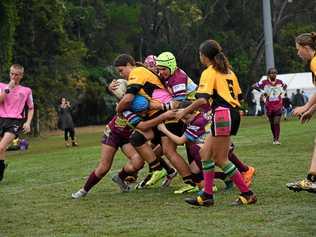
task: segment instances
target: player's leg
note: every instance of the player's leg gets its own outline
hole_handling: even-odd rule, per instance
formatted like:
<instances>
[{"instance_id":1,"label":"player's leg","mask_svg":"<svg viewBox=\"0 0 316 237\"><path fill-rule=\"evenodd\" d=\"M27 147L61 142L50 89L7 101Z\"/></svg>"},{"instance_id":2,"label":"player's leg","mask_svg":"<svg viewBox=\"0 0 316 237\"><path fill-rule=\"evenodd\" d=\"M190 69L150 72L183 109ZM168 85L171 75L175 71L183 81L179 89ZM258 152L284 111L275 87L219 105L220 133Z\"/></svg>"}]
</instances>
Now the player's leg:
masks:
<instances>
[{"instance_id":1,"label":"player's leg","mask_svg":"<svg viewBox=\"0 0 316 237\"><path fill-rule=\"evenodd\" d=\"M10 132L5 132L2 138L1 137L0 146L0 182L3 179L5 170L6 169L5 158L5 153L7 148L11 143L14 139L16 135Z\"/></svg>"}]
</instances>

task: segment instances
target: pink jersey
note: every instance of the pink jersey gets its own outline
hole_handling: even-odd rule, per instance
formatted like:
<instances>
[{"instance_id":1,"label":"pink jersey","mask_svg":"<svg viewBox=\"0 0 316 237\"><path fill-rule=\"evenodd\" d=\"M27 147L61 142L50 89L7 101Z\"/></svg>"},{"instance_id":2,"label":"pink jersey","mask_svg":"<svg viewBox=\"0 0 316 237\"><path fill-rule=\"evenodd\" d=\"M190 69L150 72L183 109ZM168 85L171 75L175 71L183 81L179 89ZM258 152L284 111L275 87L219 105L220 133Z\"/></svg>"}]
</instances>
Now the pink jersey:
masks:
<instances>
[{"instance_id":1,"label":"pink jersey","mask_svg":"<svg viewBox=\"0 0 316 237\"><path fill-rule=\"evenodd\" d=\"M11 88L9 93L5 95L4 101L0 104L0 117L3 118L15 118L19 119L24 118L24 109L25 105L27 105L29 109L33 109L34 105L33 102L32 91L30 88L19 85L12 89ZM0 91L3 92L7 87L8 89L8 85L4 83L0 83Z\"/></svg>"},{"instance_id":2,"label":"pink jersey","mask_svg":"<svg viewBox=\"0 0 316 237\"><path fill-rule=\"evenodd\" d=\"M267 96L265 105L268 111L276 111L281 110L283 105L282 102L282 92L283 94L285 87L286 89L286 85L282 80L276 79L274 83L267 79L261 81L256 84L256 86L262 90L263 90L266 95Z\"/></svg>"}]
</instances>

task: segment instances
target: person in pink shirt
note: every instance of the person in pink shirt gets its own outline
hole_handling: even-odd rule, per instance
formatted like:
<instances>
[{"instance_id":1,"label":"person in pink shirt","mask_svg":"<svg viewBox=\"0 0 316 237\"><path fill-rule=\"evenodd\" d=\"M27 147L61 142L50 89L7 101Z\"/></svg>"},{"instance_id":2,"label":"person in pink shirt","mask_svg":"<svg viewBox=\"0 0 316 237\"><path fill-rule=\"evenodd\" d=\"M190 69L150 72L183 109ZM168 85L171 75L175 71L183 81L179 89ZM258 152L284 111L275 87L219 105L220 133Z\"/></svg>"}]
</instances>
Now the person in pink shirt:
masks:
<instances>
[{"instance_id":1,"label":"person in pink shirt","mask_svg":"<svg viewBox=\"0 0 316 237\"><path fill-rule=\"evenodd\" d=\"M2 180L4 175L4 171L6 167L5 160L5 155L6 149L11 142L22 132L26 133L30 132L30 127L34 112L34 107L32 93L32 89L20 85L20 81L22 80L24 73L24 67L18 64L13 64L10 68L10 81L8 84L4 83L0 83L0 181ZM24 109L27 104L28 110L26 121L25 118L25 113Z\"/></svg>"},{"instance_id":2,"label":"person in pink shirt","mask_svg":"<svg viewBox=\"0 0 316 237\"><path fill-rule=\"evenodd\" d=\"M253 85L253 89L254 88L258 90L262 90L266 97L265 108L267 117L269 118L270 125L273 137L273 144L280 145L279 136L280 138L280 124L282 113L283 104L282 101L282 94L286 91L287 85L281 80L277 79L277 70L274 68L270 68L268 71L267 79L261 81Z\"/></svg>"}]
</instances>

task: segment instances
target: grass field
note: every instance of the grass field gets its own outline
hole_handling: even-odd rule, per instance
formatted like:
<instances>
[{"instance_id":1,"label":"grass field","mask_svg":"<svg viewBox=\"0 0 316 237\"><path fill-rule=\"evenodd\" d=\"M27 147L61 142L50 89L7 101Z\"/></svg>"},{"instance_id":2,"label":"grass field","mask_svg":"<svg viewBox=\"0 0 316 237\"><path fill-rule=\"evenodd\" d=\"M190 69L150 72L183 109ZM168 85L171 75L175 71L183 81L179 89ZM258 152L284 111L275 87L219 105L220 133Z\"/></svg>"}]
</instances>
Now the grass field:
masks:
<instances>
[{"instance_id":1,"label":"grass field","mask_svg":"<svg viewBox=\"0 0 316 237\"><path fill-rule=\"evenodd\" d=\"M316 120L304 125L299 124L296 118L282 123L281 146L273 145L268 124L264 118L244 118L238 136L234 138L237 153L242 160L256 168L257 172L253 186L258 198L258 204L249 206L233 207L229 205L238 195L237 190L226 192L221 191L216 194L216 202L214 207L205 208L191 207L183 201L184 197L193 195L174 195L172 191L182 185L179 177L167 189L155 188L134 191L129 193L120 193L118 188L111 180L111 176L121 168L125 161L120 152L116 158L111 171L86 197L80 200L72 200L70 195L82 186L86 177L97 164L99 157L99 144L102 128L91 130L80 130L78 133L80 148L64 148L63 136L57 134L36 138L31 141L30 149L25 152L8 152L8 162L9 166L4 179L0 184L0 237L9 236L110 236L135 236L139 237L158 236L271 236L316 236L316 194L304 192L297 193L291 192L285 187L286 182L305 177L308 168L314 140ZM217 182L219 188L223 187L223 183Z\"/></svg>"}]
</instances>

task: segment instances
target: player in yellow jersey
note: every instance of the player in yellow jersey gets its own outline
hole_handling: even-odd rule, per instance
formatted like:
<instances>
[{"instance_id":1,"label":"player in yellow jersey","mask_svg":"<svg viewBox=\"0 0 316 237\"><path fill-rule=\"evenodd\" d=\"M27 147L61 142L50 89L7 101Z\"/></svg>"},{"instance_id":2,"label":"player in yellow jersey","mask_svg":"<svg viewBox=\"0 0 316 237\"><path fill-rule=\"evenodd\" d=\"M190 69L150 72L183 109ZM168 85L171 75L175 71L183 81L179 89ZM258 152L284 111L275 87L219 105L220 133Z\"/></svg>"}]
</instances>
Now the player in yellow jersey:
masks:
<instances>
[{"instance_id":1,"label":"player in yellow jersey","mask_svg":"<svg viewBox=\"0 0 316 237\"><path fill-rule=\"evenodd\" d=\"M164 89L164 86L157 75L142 65L137 65L134 59L130 55L124 54L120 54L114 61L114 65L121 76L129 81L126 93L117 106L116 110L119 115L125 110L128 109L136 94L147 97L152 104L155 104L153 98L153 94L156 89ZM146 130L141 128L134 130L130 137L130 142L134 147L142 158L147 162L152 173L150 180L160 180L170 173L168 171L172 172L175 170L168 168L167 164L161 159L157 158L153 150L147 141L151 140L154 144L158 145L160 141L159 137L159 133L155 126L159 124L159 115L162 112L158 109L173 107L170 104L162 106L158 101L154 107L148 111L146 120L152 124L152 128ZM157 141L153 141L154 137ZM171 119L170 115L168 118Z\"/></svg>"},{"instance_id":2,"label":"player in yellow jersey","mask_svg":"<svg viewBox=\"0 0 316 237\"><path fill-rule=\"evenodd\" d=\"M312 73L314 86L316 86L316 32L309 33L305 33L297 36L295 41L298 54L298 56L309 63L309 66ZM316 144L315 142L310 168L306 178L300 181L295 182L287 184L287 187L291 190L295 191L299 191L304 190L310 192L316 192ZM294 115L299 117L302 123L307 122L312 116L316 110L316 92L307 103L303 106L298 107L294 109L293 114Z\"/></svg>"},{"instance_id":3,"label":"player in yellow jersey","mask_svg":"<svg viewBox=\"0 0 316 237\"><path fill-rule=\"evenodd\" d=\"M201 148L200 153L202 164L204 183L204 190L197 197L184 199L186 202L192 205L203 206L210 206L214 204L213 193L214 174L215 162L224 172L234 183L241 193L239 197L233 204L237 205L248 204L252 204L256 202L256 197L252 191L248 188L243 179L241 174L237 169L233 163L228 160L228 154L231 142L230 135L236 135L239 127L240 121L239 107L240 107L239 99L241 96L241 92L237 78L232 70L228 60L223 52L219 43L214 40L206 40L200 46L199 50L201 63L207 67L202 73L199 86L196 95L197 99L189 106L183 110L178 112L177 118L181 118L195 110L202 109L208 114L211 124L210 133L206 136L205 141Z\"/></svg>"}]
</instances>

